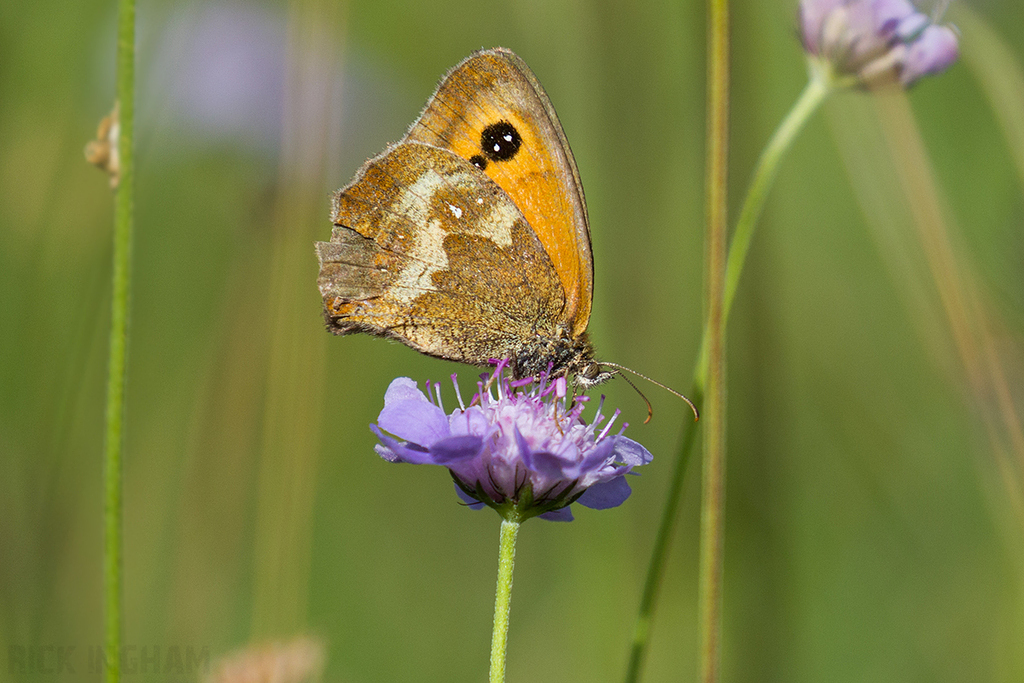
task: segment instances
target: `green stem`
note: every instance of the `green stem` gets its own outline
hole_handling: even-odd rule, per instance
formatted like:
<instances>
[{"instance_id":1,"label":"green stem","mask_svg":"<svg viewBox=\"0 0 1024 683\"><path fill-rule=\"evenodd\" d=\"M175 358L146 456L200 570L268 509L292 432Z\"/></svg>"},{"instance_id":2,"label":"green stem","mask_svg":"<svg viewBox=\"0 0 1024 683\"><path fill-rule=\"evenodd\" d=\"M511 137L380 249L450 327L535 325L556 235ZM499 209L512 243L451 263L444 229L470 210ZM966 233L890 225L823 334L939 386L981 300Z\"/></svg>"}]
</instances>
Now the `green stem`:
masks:
<instances>
[{"instance_id":1,"label":"green stem","mask_svg":"<svg viewBox=\"0 0 1024 683\"><path fill-rule=\"evenodd\" d=\"M490 662L490 683L500 683L504 682L507 638L516 540L520 524L518 517L509 515L513 519L503 519L500 534L499 561Z\"/></svg>"},{"instance_id":2,"label":"green stem","mask_svg":"<svg viewBox=\"0 0 1024 683\"><path fill-rule=\"evenodd\" d=\"M724 309L728 234L727 212L728 176L729 70L729 0L709 0L708 82L708 142L706 180L707 227L705 267L706 284L705 293L707 356L707 372L704 406L704 446L700 544L700 567L698 588L700 647L700 679L706 683L716 683L720 678L721 646L721 625L726 437L725 433L726 399L725 314Z\"/></svg>"},{"instance_id":3,"label":"green stem","mask_svg":"<svg viewBox=\"0 0 1024 683\"><path fill-rule=\"evenodd\" d=\"M109 348L104 467L104 570L106 679L108 683L119 683L121 676L120 657L123 627L122 527L122 461L124 404L131 267L131 250L133 215L134 160L133 156L135 5L134 0L120 0L117 52L118 169L119 181L115 199L115 220L113 240L112 311Z\"/></svg>"},{"instance_id":4,"label":"green stem","mask_svg":"<svg viewBox=\"0 0 1024 683\"><path fill-rule=\"evenodd\" d=\"M730 246L725 275L725 289L722 324L726 324L757 223L776 175L779 164L797 134L834 89L831 83L826 77L812 76L796 103L778 127L763 151L754 172L753 178L744 201ZM705 327L694 383L703 388L707 381L709 333Z\"/></svg>"},{"instance_id":5,"label":"green stem","mask_svg":"<svg viewBox=\"0 0 1024 683\"><path fill-rule=\"evenodd\" d=\"M647 650L649 631L668 552L669 542L673 535L687 467L697 432L695 424L687 430L672 473L664 509L660 521L646 577L637 620L635 624L629 660L625 680L629 683L636 683L639 679L641 669ZM701 405L703 396L695 386L689 394L695 405Z\"/></svg>"},{"instance_id":6,"label":"green stem","mask_svg":"<svg viewBox=\"0 0 1024 683\"><path fill-rule=\"evenodd\" d=\"M819 70L812 73L812 78L792 109L776 130L758 161L749 190L745 198L727 259L725 271L725 287L721 325L726 325L752 236L780 162L797 134L830 93L841 85ZM681 500L685 475L696 439L696 429L691 427L685 435L675 462L649 565L634 631L625 681L631 683L638 681L649 643L649 630L665 567L670 540L674 532L677 512ZM694 403L702 408L708 372L709 333L705 326L690 396Z\"/></svg>"}]
</instances>

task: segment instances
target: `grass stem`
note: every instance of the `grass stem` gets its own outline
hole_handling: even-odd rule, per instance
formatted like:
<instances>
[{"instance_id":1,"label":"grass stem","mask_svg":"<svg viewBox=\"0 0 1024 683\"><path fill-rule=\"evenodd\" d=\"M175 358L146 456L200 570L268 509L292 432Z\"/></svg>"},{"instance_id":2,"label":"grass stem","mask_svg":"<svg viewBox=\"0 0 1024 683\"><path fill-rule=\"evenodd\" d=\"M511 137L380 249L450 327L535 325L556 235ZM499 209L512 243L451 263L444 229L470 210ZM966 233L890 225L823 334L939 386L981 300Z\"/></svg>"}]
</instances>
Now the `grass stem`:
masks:
<instances>
[{"instance_id":1,"label":"grass stem","mask_svg":"<svg viewBox=\"0 0 1024 683\"><path fill-rule=\"evenodd\" d=\"M108 683L118 683L121 677L120 656L122 648L123 618L122 461L124 434L123 435L131 273L131 253L133 222L134 162L133 151L134 113L135 0L120 0L117 45L117 107L119 132L117 138L119 183L116 191L113 242L112 307L109 348L104 457L104 550L105 638L106 679Z\"/></svg>"}]
</instances>

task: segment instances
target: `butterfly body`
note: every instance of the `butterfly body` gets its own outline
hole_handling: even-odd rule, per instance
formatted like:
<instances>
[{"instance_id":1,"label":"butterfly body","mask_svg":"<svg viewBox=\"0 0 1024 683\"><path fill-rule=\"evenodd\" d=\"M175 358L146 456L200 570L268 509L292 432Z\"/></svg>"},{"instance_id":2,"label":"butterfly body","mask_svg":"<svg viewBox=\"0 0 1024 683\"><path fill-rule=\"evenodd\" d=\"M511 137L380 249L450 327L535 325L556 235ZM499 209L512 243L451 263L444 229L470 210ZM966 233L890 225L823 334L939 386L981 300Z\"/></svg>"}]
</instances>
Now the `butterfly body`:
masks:
<instances>
[{"instance_id":1,"label":"butterfly body","mask_svg":"<svg viewBox=\"0 0 1024 683\"><path fill-rule=\"evenodd\" d=\"M406 137L363 165L353 180L333 196L331 241L316 243L320 267L319 284L328 329L335 334L367 333L397 340L428 355L478 365L508 358L514 377L532 376L550 370L553 375L575 375L579 383L593 384L609 376L598 367L586 331L591 307L593 272L586 207L576 165L550 102L526 65L511 52L500 48L472 54L445 77Z\"/></svg>"}]
</instances>

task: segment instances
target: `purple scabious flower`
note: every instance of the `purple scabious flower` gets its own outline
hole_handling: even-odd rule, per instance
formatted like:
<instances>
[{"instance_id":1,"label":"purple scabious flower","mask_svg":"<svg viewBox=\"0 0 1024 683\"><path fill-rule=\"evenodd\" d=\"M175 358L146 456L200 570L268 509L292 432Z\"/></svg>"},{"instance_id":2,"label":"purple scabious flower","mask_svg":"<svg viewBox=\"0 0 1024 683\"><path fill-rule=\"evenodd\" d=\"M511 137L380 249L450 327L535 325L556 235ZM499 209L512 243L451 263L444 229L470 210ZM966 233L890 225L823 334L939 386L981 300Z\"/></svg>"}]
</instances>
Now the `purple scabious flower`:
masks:
<instances>
[{"instance_id":1,"label":"purple scabious flower","mask_svg":"<svg viewBox=\"0 0 1024 683\"><path fill-rule=\"evenodd\" d=\"M587 397L567 398L565 377L552 379L543 374L536 380L512 381L502 373L506 363L500 363L492 376L483 375L473 398L466 407L452 375L460 407L448 415L442 407L439 384L429 385L425 394L411 378L398 377L389 385L378 423L370 426L381 442L374 449L386 461L447 466L460 496L476 510L487 504L508 519L515 517L519 522L536 515L552 521L572 521L569 505L574 502L596 509L616 507L632 493L623 476L637 466L651 462L653 456L638 443L622 435L625 424L615 434L610 431L620 412L616 410L607 422L602 414L603 399L589 425L581 417Z\"/></svg>"},{"instance_id":2,"label":"purple scabious flower","mask_svg":"<svg viewBox=\"0 0 1024 683\"><path fill-rule=\"evenodd\" d=\"M800 4L800 20L803 43L812 60L839 78L850 78L860 85L871 87L897 82L906 87L925 75L938 73L949 67L958 57L958 37L952 28L934 23L925 15L917 11L909 0L802 0Z\"/></svg>"}]
</instances>

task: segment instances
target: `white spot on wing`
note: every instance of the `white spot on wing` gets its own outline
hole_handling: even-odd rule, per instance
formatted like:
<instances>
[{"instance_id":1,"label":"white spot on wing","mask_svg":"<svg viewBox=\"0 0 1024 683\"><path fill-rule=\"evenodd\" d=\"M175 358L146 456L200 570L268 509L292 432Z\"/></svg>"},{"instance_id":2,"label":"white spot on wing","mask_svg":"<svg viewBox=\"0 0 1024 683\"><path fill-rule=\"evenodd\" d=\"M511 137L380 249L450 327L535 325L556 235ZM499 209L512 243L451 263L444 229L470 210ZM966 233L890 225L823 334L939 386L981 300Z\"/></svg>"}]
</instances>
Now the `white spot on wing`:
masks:
<instances>
[{"instance_id":1,"label":"white spot on wing","mask_svg":"<svg viewBox=\"0 0 1024 683\"><path fill-rule=\"evenodd\" d=\"M481 192L485 190L478 175L466 173L459 173L446 178L447 182L465 192L467 196L475 196L477 205L483 207L484 215L483 220L471 220L459 225L459 230L466 233L473 234L489 239L502 248L509 248L512 244L512 226L523 217L520 211L505 194L495 196L488 193L481 197Z\"/></svg>"},{"instance_id":2,"label":"white spot on wing","mask_svg":"<svg viewBox=\"0 0 1024 683\"><path fill-rule=\"evenodd\" d=\"M455 217L457 219L461 218L463 212L461 208L453 204L448 203L448 207L449 209Z\"/></svg>"}]
</instances>

